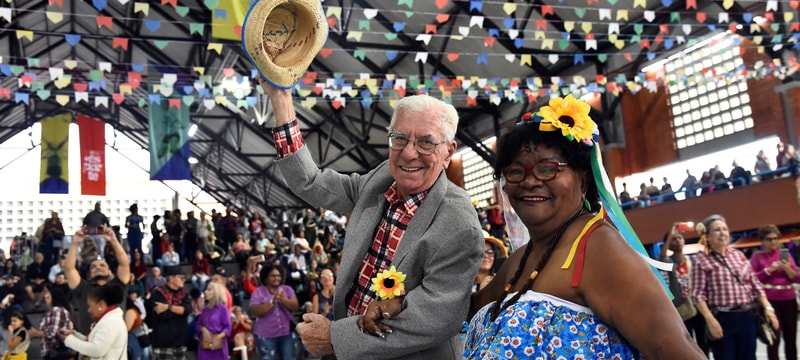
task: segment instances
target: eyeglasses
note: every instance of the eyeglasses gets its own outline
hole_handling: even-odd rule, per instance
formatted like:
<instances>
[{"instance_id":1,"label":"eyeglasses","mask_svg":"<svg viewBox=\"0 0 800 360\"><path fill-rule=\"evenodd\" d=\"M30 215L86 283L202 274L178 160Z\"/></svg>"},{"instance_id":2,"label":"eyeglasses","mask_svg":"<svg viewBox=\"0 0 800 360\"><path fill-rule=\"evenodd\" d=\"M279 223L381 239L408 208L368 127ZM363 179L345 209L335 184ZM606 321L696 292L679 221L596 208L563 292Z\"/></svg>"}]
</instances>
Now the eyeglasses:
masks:
<instances>
[{"instance_id":1,"label":"eyeglasses","mask_svg":"<svg viewBox=\"0 0 800 360\"><path fill-rule=\"evenodd\" d=\"M496 253L492 250L485 250L484 252L484 256L492 256Z\"/></svg>"},{"instance_id":2,"label":"eyeglasses","mask_svg":"<svg viewBox=\"0 0 800 360\"><path fill-rule=\"evenodd\" d=\"M444 144L449 141L435 142L430 136L422 136L424 137L415 138L413 143L416 150L419 154L428 155L433 153L437 145ZM403 134L397 133L390 133L388 136L390 149L398 151L402 151L410 141L409 137Z\"/></svg>"},{"instance_id":3,"label":"eyeglasses","mask_svg":"<svg viewBox=\"0 0 800 360\"><path fill-rule=\"evenodd\" d=\"M532 166L525 166L517 164L514 164L504 167L501 172L507 183L521 183L528 175L532 175L537 179L541 181L549 181L555 178L559 170L559 167L568 166L567 163L555 161L542 161Z\"/></svg>"},{"instance_id":4,"label":"eyeglasses","mask_svg":"<svg viewBox=\"0 0 800 360\"><path fill-rule=\"evenodd\" d=\"M780 239L779 237L766 237L762 240L767 241L776 241Z\"/></svg>"}]
</instances>

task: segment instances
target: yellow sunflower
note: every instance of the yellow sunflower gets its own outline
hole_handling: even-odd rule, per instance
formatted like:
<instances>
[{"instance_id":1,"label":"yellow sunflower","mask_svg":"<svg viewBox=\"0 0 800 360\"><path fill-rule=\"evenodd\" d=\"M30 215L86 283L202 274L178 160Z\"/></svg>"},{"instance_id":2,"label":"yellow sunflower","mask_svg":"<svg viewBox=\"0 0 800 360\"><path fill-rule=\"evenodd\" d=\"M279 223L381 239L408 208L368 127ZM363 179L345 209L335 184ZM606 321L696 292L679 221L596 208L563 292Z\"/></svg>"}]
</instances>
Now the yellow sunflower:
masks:
<instances>
[{"instance_id":1,"label":"yellow sunflower","mask_svg":"<svg viewBox=\"0 0 800 360\"><path fill-rule=\"evenodd\" d=\"M543 118L540 124L540 131L552 131L561 130L562 134L570 140L574 139L580 142L588 142L593 140L596 125L593 120L589 117L590 105L585 102L574 98L571 94L564 98L554 98L549 101L549 105L539 109L538 114Z\"/></svg>"},{"instance_id":2,"label":"yellow sunflower","mask_svg":"<svg viewBox=\"0 0 800 360\"><path fill-rule=\"evenodd\" d=\"M371 279L372 283L370 290L375 291L378 298L383 300L392 299L398 296L404 295L405 291L403 282L406 277L406 275L396 270L395 266L391 266L390 268L379 273L375 278Z\"/></svg>"}]
</instances>

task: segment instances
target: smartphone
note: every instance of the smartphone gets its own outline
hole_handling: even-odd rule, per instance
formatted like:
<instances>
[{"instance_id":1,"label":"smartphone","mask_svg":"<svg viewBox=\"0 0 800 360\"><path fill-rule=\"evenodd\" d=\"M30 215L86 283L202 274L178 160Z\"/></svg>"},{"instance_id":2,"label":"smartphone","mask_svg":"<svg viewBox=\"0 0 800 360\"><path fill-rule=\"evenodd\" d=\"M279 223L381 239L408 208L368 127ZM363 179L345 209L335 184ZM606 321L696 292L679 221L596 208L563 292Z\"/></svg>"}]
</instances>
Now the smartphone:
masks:
<instances>
[{"instance_id":1,"label":"smartphone","mask_svg":"<svg viewBox=\"0 0 800 360\"><path fill-rule=\"evenodd\" d=\"M92 235L96 235L100 233L99 227L95 227L89 226L87 228L87 234Z\"/></svg>"},{"instance_id":2,"label":"smartphone","mask_svg":"<svg viewBox=\"0 0 800 360\"><path fill-rule=\"evenodd\" d=\"M782 250L781 248L780 258L783 262L783 260L788 260L789 256L789 249L783 248Z\"/></svg>"},{"instance_id":3,"label":"smartphone","mask_svg":"<svg viewBox=\"0 0 800 360\"><path fill-rule=\"evenodd\" d=\"M265 255L263 254L261 254L257 256L257 260L256 261L260 263L263 262L265 262L266 258L265 260Z\"/></svg>"}]
</instances>

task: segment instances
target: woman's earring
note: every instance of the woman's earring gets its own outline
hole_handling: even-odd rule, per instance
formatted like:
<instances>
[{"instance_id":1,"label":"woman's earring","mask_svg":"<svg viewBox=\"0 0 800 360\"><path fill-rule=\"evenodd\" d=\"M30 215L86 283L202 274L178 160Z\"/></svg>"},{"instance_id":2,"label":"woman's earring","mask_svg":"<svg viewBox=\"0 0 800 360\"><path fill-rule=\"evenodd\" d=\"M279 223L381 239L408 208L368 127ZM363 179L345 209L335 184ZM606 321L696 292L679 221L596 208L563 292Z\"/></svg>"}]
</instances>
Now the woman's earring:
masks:
<instances>
[{"instance_id":1,"label":"woman's earring","mask_svg":"<svg viewBox=\"0 0 800 360\"><path fill-rule=\"evenodd\" d=\"M589 211L591 211L591 205L588 200L584 197L583 200L585 208Z\"/></svg>"}]
</instances>

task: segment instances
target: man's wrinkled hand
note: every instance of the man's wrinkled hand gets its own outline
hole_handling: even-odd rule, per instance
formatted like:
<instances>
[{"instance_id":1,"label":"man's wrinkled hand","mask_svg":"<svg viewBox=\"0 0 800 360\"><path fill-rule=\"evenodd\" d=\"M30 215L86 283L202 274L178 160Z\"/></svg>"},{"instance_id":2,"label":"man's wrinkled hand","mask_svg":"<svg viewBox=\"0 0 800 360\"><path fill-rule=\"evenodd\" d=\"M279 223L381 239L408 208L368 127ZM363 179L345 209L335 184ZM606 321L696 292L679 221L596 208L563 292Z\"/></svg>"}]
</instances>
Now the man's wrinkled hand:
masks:
<instances>
[{"instance_id":1,"label":"man's wrinkled hand","mask_svg":"<svg viewBox=\"0 0 800 360\"><path fill-rule=\"evenodd\" d=\"M325 317L319 314L312 314L308 313L303 315L303 322L296 325L296 330L301 338L302 342L310 352L318 356L329 355L335 353L331 341L330 333L331 321Z\"/></svg>"}]
</instances>

